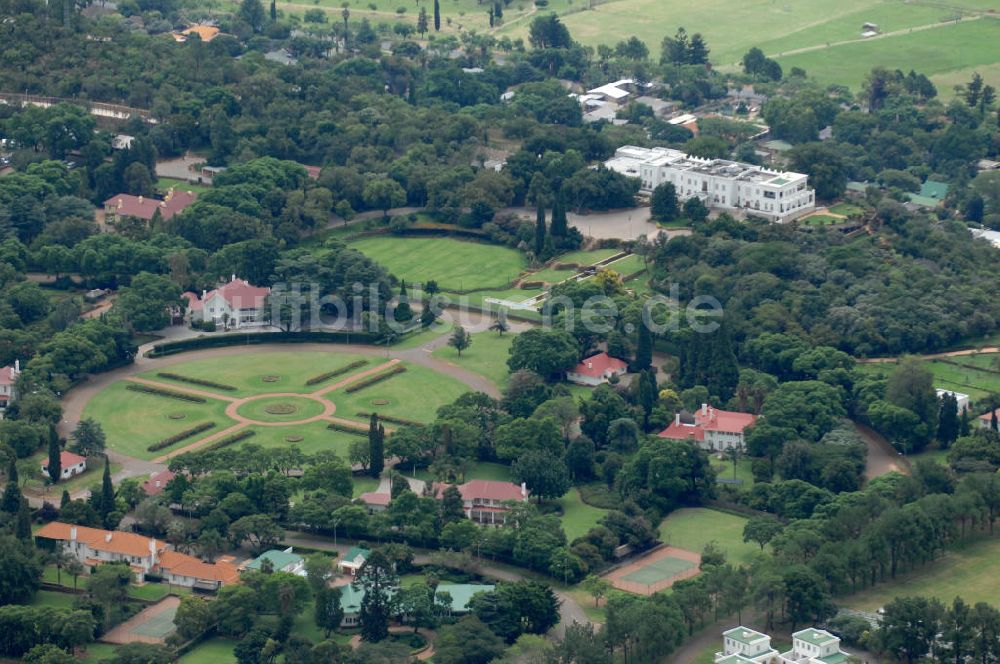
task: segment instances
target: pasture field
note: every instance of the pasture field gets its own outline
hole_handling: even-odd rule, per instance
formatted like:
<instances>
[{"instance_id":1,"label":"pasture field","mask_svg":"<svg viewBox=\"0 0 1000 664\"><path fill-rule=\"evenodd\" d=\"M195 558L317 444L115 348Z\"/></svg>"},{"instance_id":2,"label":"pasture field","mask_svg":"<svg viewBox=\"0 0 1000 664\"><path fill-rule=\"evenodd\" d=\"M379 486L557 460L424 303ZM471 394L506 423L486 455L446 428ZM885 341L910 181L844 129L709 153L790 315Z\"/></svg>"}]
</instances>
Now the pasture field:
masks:
<instances>
[{"instance_id":1,"label":"pasture field","mask_svg":"<svg viewBox=\"0 0 1000 664\"><path fill-rule=\"evenodd\" d=\"M935 597L949 605L957 595L970 605L980 602L995 602L1000 593L1000 539L982 539L959 548L948 551L932 564L924 566L916 572L900 575L895 579L843 599L839 603L849 608L874 611L899 596L916 596Z\"/></svg>"},{"instance_id":2,"label":"pasture field","mask_svg":"<svg viewBox=\"0 0 1000 664\"><path fill-rule=\"evenodd\" d=\"M760 548L754 543L744 543L742 537L743 530L747 518L706 508L684 508L671 513L661 524L659 530L659 538L669 545L700 553L708 542L714 540L727 555L729 562L736 564L749 564Z\"/></svg>"},{"instance_id":3,"label":"pasture field","mask_svg":"<svg viewBox=\"0 0 1000 664\"><path fill-rule=\"evenodd\" d=\"M1000 392L1000 376L994 363L1000 358L1000 353L983 353L974 355L952 357L945 360L926 360L922 362L934 375L934 384L937 388L948 389L967 394L975 401L983 398L994 392ZM895 367L895 363L869 363L856 365L864 373L890 375Z\"/></svg>"},{"instance_id":4,"label":"pasture field","mask_svg":"<svg viewBox=\"0 0 1000 664\"><path fill-rule=\"evenodd\" d=\"M525 257L515 249L501 246L446 237L407 237L388 236L364 237L349 244L381 265L394 275L410 284L423 283L434 279L443 290L502 289L516 279L526 266Z\"/></svg>"}]
</instances>

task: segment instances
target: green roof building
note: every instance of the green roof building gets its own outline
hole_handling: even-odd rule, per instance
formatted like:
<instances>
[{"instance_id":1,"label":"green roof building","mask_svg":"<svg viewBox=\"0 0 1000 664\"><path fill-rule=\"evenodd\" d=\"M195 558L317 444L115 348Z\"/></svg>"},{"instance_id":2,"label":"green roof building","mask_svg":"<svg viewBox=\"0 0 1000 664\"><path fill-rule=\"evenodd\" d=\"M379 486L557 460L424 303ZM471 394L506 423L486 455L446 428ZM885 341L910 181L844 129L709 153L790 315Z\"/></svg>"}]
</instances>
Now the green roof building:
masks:
<instances>
[{"instance_id":1,"label":"green roof building","mask_svg":"<svg viewBox=\"0 0 1000 664\"><path fill-rule=\"evenodd\" d=\"M352 546L337 563L338 568L341 573L355 576L357 572L371 554L370 550L355 546Z\"/></svg>"},{"instance_id":2,"label":"green roof building","mask_svg":"<svg viewBox=\"0 0 1000 664\"><path fill-rule=\"evenodd\" d=\"M268 550L247 564L244 569L247 570L260 571L264 566L266 561L270 564L271 570L277 572L284 572L305 576L304 560L301 556L294 554L292 548L290 547L284 550Z\"/></svg>"},{"instance_id":3,"label":"green roof building","mask_svg":"<svg viewBox=\"0 0 1000 664\"><path fill-rule=\"evenodd\" d=\"M463 614L469 612L469 604L475 594L494 591L495 585L479 584L439 584L436 589L435 594L440 595L447 592L451 599L451 612L454 614Z\"/></svg>"}]
</instances>

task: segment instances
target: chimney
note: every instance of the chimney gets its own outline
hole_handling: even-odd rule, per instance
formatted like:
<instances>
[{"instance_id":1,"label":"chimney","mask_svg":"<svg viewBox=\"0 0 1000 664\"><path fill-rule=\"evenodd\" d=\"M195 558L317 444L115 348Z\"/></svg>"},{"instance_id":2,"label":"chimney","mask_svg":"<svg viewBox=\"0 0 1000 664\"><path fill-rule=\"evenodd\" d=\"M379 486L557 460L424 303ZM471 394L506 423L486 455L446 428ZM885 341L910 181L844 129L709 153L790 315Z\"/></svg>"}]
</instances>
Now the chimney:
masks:
<instances>
[{"instance_id":1,"label":"chimney","mask_svg":"<svg viewBox=\"0 0 1000 664\"><path fill-rule=\"evenodd\" d=\"M708 404L703 402L702 407L702 416L706 416L708 413Z\"/></svg>"},{"instance_id":2,"label":"chimney","mask_svg":"<svg viewBox=\"0 0 1000 664\"><path fill-rule=\"evenodd\" d=\"M236 281L236 276L234 272L231 276L231 281L234 282Z\"/></svg>"},{"instance_id":3,"label":"chimney","mask_svg":"<svg viewBox=\"0 0 1000 664\"><path fill-rule=\"evenodd\" d=\"M15 374L19 374L20 372L19 359L16 359L14 365L14 372Z\"/></svg>"},{"instance_id":4,"label":"chimney","mask_svg":"<svg viewBox=\"0 0 1000 664\"><path fill-rule=\"evenodd\" d=\"M149 543L149 550L151 559L155 562L157 547L156 538L150 538Z\"/></svg>"},{"instance_id":5,"label":"chimney","mask_svg":"<svg viewBox=\"0 0 1000 664\"><path fill-rule=\"evenodd\" d=\"M207 290L203 289L201 298L204 299L207 295Z\"/></svg>"},{"instance_id":6,"label":"chimney","mask_svg":"<svg viewBox=\"0 0 1000 664\"><path fill-rule=\"evenodd\" d=\"M522 497L527 498L528 494L528 489L527 491L526 483L522 482L521 485L521 493Z\"/></svg>"},{"instance_id":7,"label":"chimney","mask_svg":"<svg viewBox=\"0 0 1000 664\"><path fill-rule=\"evenodd\" d=\"M76 542L77 538L77 528L74 526L70 528L70 541Z\"/></svg>"},{"instance_id":8,"label":"chimney","mask_svg":"<svg viewBox=\"0 0 1000 664\"><path fill-rule=\"evenodd\" d=\"M104 539L105 542L111 542L113 534L109 532L105 534Z\"/></svg>"},{"instance_id":9,"label":"chimney","mask_svg":"<svg viewBox=\"0 0 1000 664\"><path fill-rule=\"evenodd\" d=\"M593 367L593 363L588 361L587 363L587 367L588 369L592 369Z\"/></svg>"},{"instance_id":10,"label":"chimney","mask_svg":"<svg viewBox=\"0 0 1000 664\"><path fill-rule=\"evenodd\" d=\"M138 198L139 204L142 205L144 201L144 197L141 195L139 195Z\"/></svg>"},{"instance_id":11,"label":"chimney","mask_svg":"<svg viewBox=\"0 0 1000 664\"><path fill-rule=\"evenodd\" d=\"M679 412L675 414L674 422L678 427L681 423L680 414Z\"/></svg>"}]
</instances>

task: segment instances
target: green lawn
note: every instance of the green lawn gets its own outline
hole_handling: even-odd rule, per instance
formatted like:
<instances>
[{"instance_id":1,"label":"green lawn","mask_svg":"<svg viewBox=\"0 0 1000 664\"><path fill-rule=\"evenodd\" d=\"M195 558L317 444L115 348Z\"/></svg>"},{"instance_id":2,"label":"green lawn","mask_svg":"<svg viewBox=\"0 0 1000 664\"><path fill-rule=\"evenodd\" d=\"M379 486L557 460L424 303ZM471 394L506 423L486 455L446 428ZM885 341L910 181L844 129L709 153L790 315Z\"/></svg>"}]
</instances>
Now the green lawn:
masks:
<instances>
[{"instance_id":1,"label":"green lawn","mask_svg":"<svg viewBox=\"0 0 1000 664\"><path fill-rule=\"evenodd\" d=\"M466 481L477 479L487 480L504 481L510 482L512 480L510 467L502 464L489 462L476 463L466 474ZM429 471L425 470L419 470L415 473L409 472L405 472L405 468L400 469L408 477L413 477L426 481L436 481Z\"/></svg>"},{"instance_id":2,"label":"green lawn","mask_svg":"<svg viewBox=\"0 0 1000 664\"><path fill-rule=\"evenodd\" d=\"M569 542L583 535L597 524L600 519L604 517L607 511L586 504L582 501L578 490L574 487L564 496L557 501L563 510L562 525Z\"/></svg>"},{"instance_id":3,"label":"green lawn","mask_svg":"<svg viewBox=\"0 0 1000 664\"><path fill-rule=\"evenodd\" d=\"M620 252L618 248L603 248L605 249L581 250L567 253L556 258L554 263L561 264L577 264L583 266L588 266L600 261L608 258Z\"/></svg>"},{"instance_id":4,"label":"green lawn","mask_svg":"<svg viewBox=\"0 0 1000 664\"><path fill-rule=\"evenodd\" d=\"M659 538L670 545L700 553L708 542L714 540L727 554L729 561L738 564L749 564L759 549L754 543L743 543L742 534L747 518L705 508L684 508L671 513L659 526Z\"/></svg>"},{"instance_id":5,"label":"green lawn","mask_svg":"<svg viewBox=\"0 0 1000 664\"><path fill-rule=\"evenodd\" d=\"M472 345L459 356L457 351L449 346L444 346L435 350L433 356L485 377L498 387L502 388L506 383L509 373L506 362L509 356L509 350L516 335L508 333L501 336L493 331L472 334Z\"/></svg>"},{"instance_id":6,"label":"green lawn","mask_svg":"<svg viewBox=\"0 0 1000 664\"><path fill-rule=\"evenodd\" d=\"M929 75L993 64L1000 60L995 44L1000 37L1000 20L986 18L978 20L971 20L932 29L836 46L830 48L776 58L786 71L794 66L801 67L822 84L843 84L857 90L873 66L879 65L892 69L915 70Z\"/></svg>"},{"instance_id":7,"label":"green lawn","mask_svg":"<svg viewBox=\"0 0 1000 664\"><path fill-rule=\"evenodd\" d=\"M96 642L86 645L86 654L81 657L82 660L88 662L100 662L104 660L111 659L115 654L118 646L112 644Z\"/></svg>"},{"instance_id":8,"label":"green lawn","mask_svg":"<svg viewBox=\"0 0 1000 664\"><path fill-rule=\"evenodd\" d=\"M248 427L255 432L254 436L246 440L245 444L258 445L265 448L285 448L295 445L305 454L314 454L320 451L333 451L345 461L348 457L350 443L359 438L347 433L333 430L327 428L327 422L321 421L303 425L294 425L277 427L269 426L254 426ZM302 440L286 440L301 436Z\"/></svg>"},{"instance_id":9,"label":"green lawn","mask_svg":"<svg viewBox=\"0 0 1000 664\"><path fill-rule=\"evenodd\" d=\"M447 323L439 319L432 325L425 329L409 333L400 341L392 345L392 349L408 349L422 346L439 337L450 332L451 328Z\"/></svg>"},{"instance_id":10,"label":"green lawn","mask_svg":"<svg viewBox=\"0 0 1000 664\"><path fill-rule=\"evenodd\" d=\"M502 288L515 280L526 266L525 257L517 250L507 247L446 237L420 238L389 236L378 236L359 239L351 243L351 247L357 249L386 268L397 277L412 284L435 280L441 288L459 290Z\"/></svg>"},{"instance_id":11,"label":"green lawn","mask_svg":"<svg viewBox=\"0 0 1000 664\"><path fill-rule=\"evenodd\" d=\"M375 491L379 484L379 480L368 476L355 476L352 478L353 490L353 497L357 497L364 493Z\"/></svg>"},{"instance_id":12,"label":"green lawn","mask_svg":"<svg viewBox=\"0 0 1000 664\"><path fill-rule=\"evenodd\" d=\"M842 223L844 219L830 215L822 214L813 214L800 220L801 224L806 226L815 227L827 226Z\"/></svg>"},{"instance_id":13,"label":"green lawn","mask_svg":"<svg viewBox=\"0 0 1000 664\"><path fill-rule=\"evenodd\" d=\"M843 599L840 603L847 607L872 611L883 606L897 596L917 596L936 597L948 605L956 596L960 596L970 605L980 602L995 602L1000 593L1000 539L983 539L947 553L935 562L924 566L915 572L899 576L893 581L877 585L873 588Z\"/></svg>"},{"instance_id":14,"label":"green lawn","mask_svg":"<svg viewBox=\"0 0 1000 664\"><path fill-rule=\"evenodd\" d=\"M337 407L336 416L361 421L366 420L358 412L375 412L422 422L429 422L434 419L437 408L453 401L468 390L464 384L454 379L422 366L406 363L407 371L350 394L340 390L327 394L326 398L333 400Z\"/></svg>"},{"instance_id":15,"label":"green lawn","mask_svg":"<svg viewBox=\"0 0 1000 664\"><path fill-rule=\"evenodd\" d=\"M127 390L125 381L120 381L101 391L86 405L83 415L100 422L106 435L108 448L139 459L150 459L163 454L163 450L155 452L146 451L149 445L206 421L217 422L217 427L211 431L218 431L228 426L230 421L225 415L226 402L210 400L203 404L192 403L160 396ZM170 415L184 414L183 419L172 419ZM198 439L193 437L187 443Z\"/></svg>"},{"instance_id":16,"label":"green lawn","mask_svg":"<svg viewBox=\"0 0 1000 664\"><path fill-rule=\"evenodd\" d=\"M614 271L623 276L629 276L645 270L647 266L644 260L638 255L632 254L607 265L606 268Z\"/></svg>"},{"instance_id":17,"label":"green lawn","mask_svg":"<svg viewBox=\"0 0 1000 664\"><path fill-rule=\"evenodd\" d=\"M220 637L216 637L201 643L177 660L178 664L224 664L235 663L236 659L233 653L236 641Z\"/></svg>"},{"instance_id":18,"label":"green lawn","mask_svg":"<svg viewBox=\"0 0 1000 664\"><path fill-rule=\"evenodd\" d=\"M578 272L573 268L563 269L557 269L549 267L530 274L525 279L530 282L545 282L546 284L553 285L561 282L574 276Z\"/></svg>"},{"instance_id":19,"label":"green lawn","mask_svg":"<svg viewBox=\"0 0 1000 664\"><path fill-rule=\"evenodd\" d=\"M862 208L856 205L848 203L840 203L828 208L829 212L846 216L859 215L865 211Z\"/></svg>"},{"instance_id":20,"label":"green lawn","mask_svg":"<svg viewBox=\"0 0 1000 664\"><path fill-rule=\"evenodd\" d=\"M148 583L140 586L130 585L128 589L129 598L150 601L157 601L171 594L190 594L191 590L178 586L171 586L159 583ZM54 566L46 566L43 570L42 578L45 583L59 585L68 589L73 589L73 577L64 570L60 575ZM77 588L83 588L86 583L86 577L77 577Z\"/></svg>"},{"instance_id":21,"label":"green lawn","mask_svg":"<svg viewBox=\"0 0 1000 664\"><path fill-rule=\"evenodd\" d=\"M212 392L212 388L195 385L158 376L160 371L237 387L233 392L219 391L223 396L242 397L270 393L311 393L344 378L377 365L379 358L372 358L369 364L318 385L306 386L305 382L311 377L341 368L365 356L336 352L309 352L275 351L198 360L196 356L187 362L142 373L141 377L174 385L179 388L188 387Z\"/></svg>"},{"instance_id":22,"label":"green lawn","mask_svg":"<svg viewBox=\"0 0 1000 664\"><path fill-rule=\"evenodd\" d=\"M256 421L267 422L288 422L299 421L323 414L324 405L318 401L299 397L265 397L245 403L237 409L237 413L242 416Z\"/></svg>"},{"instance_id":23,"label":"green lawn","mask_svg":"<svg viewBox=\"0 0 1000 664\"><path fill-rule=\"evenodd\" d=\"M752 460L746 457L742 457L737 460L735 474L735 479L743 482L738 486L743 489L748 489L753 486L754 482L752 471ZM726 460L719 460L712 456L710 459L712 467L717 471L717 479L730 481L734 479L734 473L732 461Z\"/></svg>"},{"instance_id":24,"label":"green lawn","mask_svg":"<svg viewBox=\"0 0 1000 664\"><path fill-rule=\"evenodd\" d=\"M1000 373L996 373L996 367L994 363L1000 360L1000 353L981 353L973 355L955 357L944 360L929 360L922 362L934 375L935 388L948 389L967 394L975 401L983 398L992 392L1000 392ZM890 375L895 368L895 363L868 363L857 365L864 373Z\"/></svg>"},{"instance_id":25,"label":"green lawn","mask_svg":"<svg viewBox=\"0 0 1000 664\"><path fill-rule=\"evenodd\" d=\"M192 183L182 179L163 177L158 177L156 184L157 188L165 191L171 187L180 191L191 191L198 194L202 194L212 189L210 185Z\"/></svg>"},{"instance_id":26,"label":"green lawn","mask_svg":"<svg viewBox=\"0 0 1000 664\"><path fill-rule=\"evenodd\" d=\"M73 608L76 597L75 594L44 590L39 590L30 604L33 606L46 606L58 608Z\"/></svg>"}]
</instances>

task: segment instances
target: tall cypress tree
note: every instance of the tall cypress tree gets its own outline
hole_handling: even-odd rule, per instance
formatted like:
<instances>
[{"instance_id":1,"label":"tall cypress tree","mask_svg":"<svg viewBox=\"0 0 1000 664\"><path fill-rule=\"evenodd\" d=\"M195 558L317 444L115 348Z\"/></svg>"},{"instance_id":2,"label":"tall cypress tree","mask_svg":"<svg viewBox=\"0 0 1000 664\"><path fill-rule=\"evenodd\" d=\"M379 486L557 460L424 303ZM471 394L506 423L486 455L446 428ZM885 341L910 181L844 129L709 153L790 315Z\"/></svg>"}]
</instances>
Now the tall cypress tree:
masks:
<instances>
[{"instance_id":1,"label":"tall cypress tree","mask_svg":"<svg viewBox=\"0 0 1000 664\"><path fill-rule=\"evenodd\" d=\"M959 427L957 397L950 393L945 393L940 400L940 405L937 434L938 438L945 447L954 442L958 435L959 431Z\"/></svg>"},{"instance_id":2,"label":"tall cypress tree","mask_svg":"<svg viewBox=\"0 0 1000 664\"><path fill-rule=\"evenodd\" d=\"M645 322L640 321L638 327L638 334L637 347L634 366L634 370L641 371L648 369L652 366L653 340L651 332Z\"/></svg>"},{"instance_id":3,"label":"tall cypress tree","mask_svg":"<svg viewBox=\"0 0 1000 664\"><path fill-rule=\"evenodd\" d=\"M378 478L384 468L384 430L379 423L377 413L372 413L370 420L369 433L368 431L370 460L369 471L372 477Z\"/></svg>"},{"instance_id":4,"label":"tall cypress tree","mask_svg":"<svg viewBox=\"0 0 1000 664\"><path fill-rule=\"evenodd\" d=\"M568 232L568 225L565 207L561 194L557 193L554 198L551 212L550 229L550 233L553 237L562 238L566 236Z\"/></svg>"},{"instance_id":5,"label":"tall cypress tree","mask_svg":"<svg viewBox=\"0 0 1000 664\"><path fill-rule=\"evenodd\" d=\"M13 515L17 513L23 500L19 485L19 480L15 460L11 459L8 467L7 476L7 483L0 501L0 510L8 514Z\"/></svg>"},{"instance_id":6,"label":"tall cypress tree","mask_svg":"<svg viewBox=\"0 0 1000 664\"><path fill-rule=\"evenodd\" d=\"M15 527L15 533L16 537L24 542L30 543L32 540L31 515L28 501L22 498L21 503L17 512L17 517Z\"/></svg>"},{"instance_id":7,"label":"tall cypress tree","mask_svg":"<svg viewBox=\"0 0 1000 664\"><path fill-rule=\"evenodd\" d=\"M105 462L100 501L100 513L105 522L105 527L110 527L108 523L108 517L115 509L115 494L111 476L110 465L110 459L105 455Z\"/></svg>"},{"instance_id":8,"label":"tall cypress tree","mask_svg":"<svg viewBox=\"0 0 1000 664\"><path fill-rule=\"evenodd\" d=\"M270 7L270 15L272 23L277 21L276 0L272 0Z\"/></svg>"},{"instance_id":9,"label":"tall cypress tree","mask_svg":"<svg viewBox=\"0 0 1000 664\"><path fill-rule=\"evenodd\" d=\"M435 31L439 31L441 24L440 7L439 0L434 0L434 4L433 8L434 12L434 27Z\"/></svg>"},{"instance_id":10,"label":"tall cypress tree","mask_svg":"<svg viewBox=\"0 0 1000 664\"><path fill-rule=\"evenodd\" d=\"M58 437L54 431L50 431L48 449L48 471L50 479L53 484L58 483L61 477L61 446Z\"/></svg>"},{"instance_id":11,"label":"tall cypress tree","mask_svg":"<svg viewBox=\"0 0 1000 664\"><path fill-rule=\"evenodd\" d=\"M971 432L971 427L970 416L968 406L963 408L959 424L959 436L968 436Z\"/></svg>"},{"instance_id":12,"label":"tall cypress tree","mask_svg":"<svg viewBox=\"0 0 1000 664\"><path fill-rule=\"evenodd\" d=\"M545 209L540 202L537 208L534 250L535 256L540 259L544 250L546 234L546 230Z\"/></svg>"},{"instance_id":13,"label":"tall cypress tree","mask_svg":"<svg viewBox=\"0 0 1000 664\"><path fill-rule=\"evenodd\" d=\"M1000 431L1000 426L998 426L998 422L997 409L994 409L991 413L991 421L990 426L993 431Z\"/></svg>"},{"instance_id":14,"label":"tall cypress tree","mask_svg":"<svg viewBox=\"0 0 1000 664\"><path fill-rule=\"evenodd\" d=\"M64 489L61 496L60 505L60 509L65 508L71 501L71 497L68 491Z\"/></svg>"}]
</instances>

